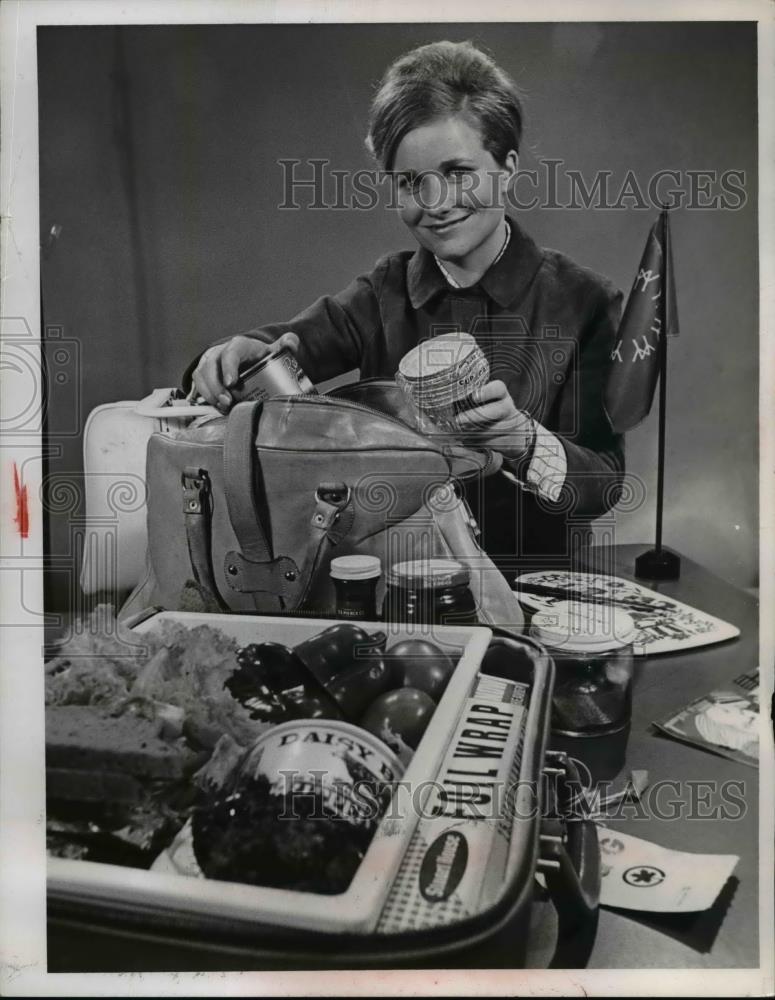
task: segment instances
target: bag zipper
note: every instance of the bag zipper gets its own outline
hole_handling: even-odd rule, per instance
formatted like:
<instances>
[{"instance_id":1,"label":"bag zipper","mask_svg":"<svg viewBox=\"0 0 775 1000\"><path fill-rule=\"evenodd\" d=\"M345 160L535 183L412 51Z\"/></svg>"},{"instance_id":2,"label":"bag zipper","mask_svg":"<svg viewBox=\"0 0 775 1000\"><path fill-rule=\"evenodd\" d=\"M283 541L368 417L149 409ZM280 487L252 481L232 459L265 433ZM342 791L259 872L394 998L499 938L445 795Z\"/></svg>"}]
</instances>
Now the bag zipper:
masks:
<instances>
[{"instance_id":1,"label":"bag zipper","mask_svg":"<svg viewBox=\"0 0 775 1000\"><path fill-rule=\"evenodd\" d=\"M373 408L361 403L322 394L315 395L283 396L273 397L273 399L289 400L295 403L304 405L313 404L319 401L324 402L328 405L339 404L344 404L351 407L385 419L399 426L404 430L408 430L420 437L419 433L407 423L380 410Z\"/></svg>"},{"instance_id":2,"label":"bag zipper","mask_svg":"<svg viewBox=\"0 0 775 1000\"><path fill-rule=\"evenodd\" d=\"M272 397L275 399L290 400L297 404L307 405L323 400L327 405L340 404L345 404L349 407L380 417L404 429L410 431L427 443L429 439L400 419L370 406L343 398L321 394L313 395L285 396ZM479 470L478 475L489 476L497 463L492 449L484 449L485 465ZM430 442L432 449L442 456L449 464L450 458L441 447ZM389 386L393 384L388 380L364 380L372 385L380 385Z\"/></svg>"},{"instance_id":3,"label":"bag zipper","mask_svg":"<svg viewBox=\"0 0 775 1000\"><path fill-rule=\"evenodd\" d=\"M480 475L488 476L494 471L499 471L500 465L496 459L494 449L488 448L476 449L472 447L471 451L478 452L484 454L485 464L479 472ZM384 387L392 387L396 384L388 379L372 378L353 384ZM363 404L359 404L342 397L332 396L319 396L319 398L326 398L342 402L371 411L373 409ZM384 416L391 420L397 420L388 414L384 414L384 411L376 410L375 412ZM402 421L398 420L401 425L413 430L410 426ZM442 449L442 454L447 458L446 454Z\"/></svg>"}]
</instances>

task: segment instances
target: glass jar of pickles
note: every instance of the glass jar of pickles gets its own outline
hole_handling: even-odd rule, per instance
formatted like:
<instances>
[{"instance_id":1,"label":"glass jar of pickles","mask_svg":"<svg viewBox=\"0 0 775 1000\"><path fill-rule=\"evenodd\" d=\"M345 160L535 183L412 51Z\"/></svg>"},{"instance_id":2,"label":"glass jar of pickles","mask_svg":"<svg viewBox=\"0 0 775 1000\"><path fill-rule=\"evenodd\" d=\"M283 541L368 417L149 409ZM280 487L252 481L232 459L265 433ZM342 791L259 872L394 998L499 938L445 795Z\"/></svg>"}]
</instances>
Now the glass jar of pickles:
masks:
<instances>
[{"instance_id":1,"label":"glass jar of pickles","mask_svg":"<svg viewBox=\"0 0 775 1000\"><path fill-rule=\"evenodd\" d=\"M602 736L620 732L629 725L632 705L633 643L637 631L630 615L620 609L607 605L584 604L575 602L560 602L551 609L533 615L529 632L544 645L555 662L556 672L552 713L552 733L562 736Z\"/></svg>"}]
</instances>

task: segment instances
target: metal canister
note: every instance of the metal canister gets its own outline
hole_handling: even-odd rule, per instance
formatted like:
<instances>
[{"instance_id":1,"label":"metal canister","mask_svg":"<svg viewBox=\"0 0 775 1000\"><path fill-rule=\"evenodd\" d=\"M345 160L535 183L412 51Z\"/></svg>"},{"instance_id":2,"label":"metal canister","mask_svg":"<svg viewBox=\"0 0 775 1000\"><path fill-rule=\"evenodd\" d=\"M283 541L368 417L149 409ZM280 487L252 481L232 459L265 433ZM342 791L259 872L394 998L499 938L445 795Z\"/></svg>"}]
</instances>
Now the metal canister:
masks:
<instances>
[{"instance_id":1,"label":"metal canister","mask_svg":"<svg viewBox=\"0 0 775 1000\"><path fill-rule=\"evenodd\" d=\"M315 387L303 371L289 348L281 348L268 354L240 374L239 383L230 391L234 400L238 402L249 400L265 400L275 396L286 395L303 395L316 394Z\"/></svg>"}]
</instances>

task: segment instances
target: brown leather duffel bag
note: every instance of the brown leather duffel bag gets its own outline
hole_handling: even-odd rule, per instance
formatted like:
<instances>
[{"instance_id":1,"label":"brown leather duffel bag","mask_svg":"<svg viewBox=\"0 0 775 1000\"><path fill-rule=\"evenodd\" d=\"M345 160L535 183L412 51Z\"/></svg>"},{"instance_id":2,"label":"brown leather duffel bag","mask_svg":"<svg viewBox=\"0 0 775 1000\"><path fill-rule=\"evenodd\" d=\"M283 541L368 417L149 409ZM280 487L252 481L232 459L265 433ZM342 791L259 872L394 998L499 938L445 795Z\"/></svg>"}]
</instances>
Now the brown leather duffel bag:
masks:
<instances>
[{"instance_id":1,"label":"brown leather duffel bag","mask_svg":"<svg viewBox=\"0 0 775 1000\"><path fill-rule=\"evenodd\" d=\"M154 434L149 441L147 459L148 519L148 573L122 609L122 617L154 605L171 610L327 615L335 611L335 594L329 575L330 558L356 553L380 556L384 569L401 560L451 556L468 566L480 622L519 630L523 621L520 607L508 583L476 541L478 529L456 484L496 473L500 465L493 453L449 445L415 431L404 396L392 381L372 380L344 387L331 395L276 397L262 403L241 402L226 417L188 428L175 436Z\"/></svg>"}]
</instances>

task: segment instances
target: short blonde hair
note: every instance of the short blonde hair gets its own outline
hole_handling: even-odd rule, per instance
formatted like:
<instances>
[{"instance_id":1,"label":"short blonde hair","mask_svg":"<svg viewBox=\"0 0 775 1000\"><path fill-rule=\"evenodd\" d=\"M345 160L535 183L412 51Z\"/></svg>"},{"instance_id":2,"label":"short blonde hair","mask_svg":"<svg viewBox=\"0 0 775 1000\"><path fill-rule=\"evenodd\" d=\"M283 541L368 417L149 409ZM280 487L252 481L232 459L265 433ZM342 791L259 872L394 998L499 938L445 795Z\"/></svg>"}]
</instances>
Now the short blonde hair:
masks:
<instances>
[{"instance_id":1,"label":"short blonde hair","mask_svg":"<svg viewBox=\"0 0 775 1000\"><path fill-rule=\"evenodd\" d=\"M438 118L456 114L464 115L479 131L484 146L501 165L511 149L519 151L522 134L523 112L521 96L515 83L490 57L470 42L439 41L416 48L397 59L388 69L372 102L366 145L385 169L391 170L398 145L409 131Z\"/></svg>"}]
</instances>

